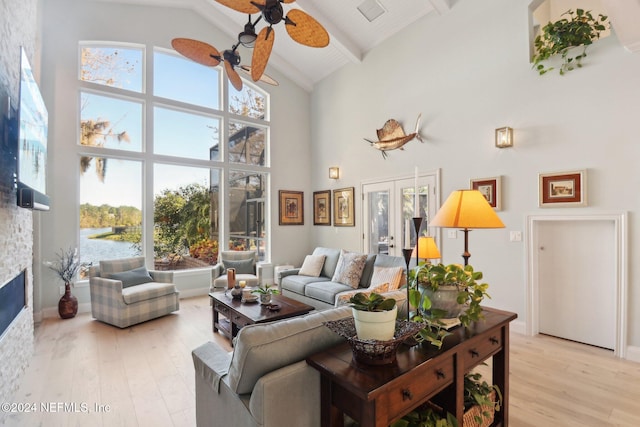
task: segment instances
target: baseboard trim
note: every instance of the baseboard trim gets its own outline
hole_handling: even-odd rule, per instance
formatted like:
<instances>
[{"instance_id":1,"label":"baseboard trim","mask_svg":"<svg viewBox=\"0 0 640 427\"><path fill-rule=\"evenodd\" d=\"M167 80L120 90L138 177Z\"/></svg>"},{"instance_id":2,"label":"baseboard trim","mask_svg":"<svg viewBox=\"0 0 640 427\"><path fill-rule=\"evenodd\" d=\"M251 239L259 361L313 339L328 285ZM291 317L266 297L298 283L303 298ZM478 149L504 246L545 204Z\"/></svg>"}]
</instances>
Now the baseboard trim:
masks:
<instances>
[{"instance_id":1,"label":"baseboard trim","mask_svg":"<svg viewBox=\"0 0 640 427\"><path fill-rule=\"evenodd\" d=\"M510 332L512 332L517 333L522 335L526 335L526 322L521 320L515 320L510 323Z\"/></svg>"},{"instance_id":2,"label":"baseboard trim","mask_svg":"<svg viewBox=\"0 0 640 427\"><path fill-rule=\"evenodd\" d=\"M640 363L640 347L634 346L627 346L626 354L626 358L624 359L631 361Z\"/></svg>"},{"instance_id":3,"label":"baseboard trim","mask_svg":"<svg viewBox=\"0 0 640 427\"><path fill-rule=\"evenodd\" d=\"M34 312L34 323L40 323L43 319L59 317L58 311L58 307L56 306L54 307L50 307L44 308L38 312ZM209 286L204 288L200 288L184 290L180 290L180 294L179 299L182 299L207 295L208 295L209 291ZM78 313L91 313L91 305L88 301L88 303L78 303Z\"/></svg>"}]
</instances>

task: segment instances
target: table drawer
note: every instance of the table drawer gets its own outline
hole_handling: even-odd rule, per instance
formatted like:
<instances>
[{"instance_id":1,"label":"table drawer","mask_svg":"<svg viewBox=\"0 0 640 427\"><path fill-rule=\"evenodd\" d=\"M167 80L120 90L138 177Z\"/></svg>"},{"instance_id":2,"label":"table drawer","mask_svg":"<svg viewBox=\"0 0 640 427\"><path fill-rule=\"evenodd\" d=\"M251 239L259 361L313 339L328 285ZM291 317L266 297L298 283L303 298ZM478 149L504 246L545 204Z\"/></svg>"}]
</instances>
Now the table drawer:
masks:
<instances>
[{"instance_id":1,"label":"table drawer","mask_svg":"<svg viewBox=\"0 0 640 427\"><path fill-rule=\"evenodd\" d=\"M241 328L245 326L254 323L244 317L235 313L231 315L233 323L239 328Z\"/></svg>"},{"instance_id":2,"label":"table drawer","mask_svg":"<svg viewBox=\"0 0 640 427\"><path fill-rule=\"evenodd\" d=\"M463 351L464 366L467 370L481 362L501 349L503 345L502 337L499 329L493 333L486 336L480 336L468 343Z\"/></svg>"},{"instance_id":3,"label":"table drawer","mask_svg":"<svg viewBox=\"0 0 640 427\"><path fill-rule=\"evenodd\" d=\"M430 366L426 366L410 378L408 377L405 382L391 388L388 393L389 420L407 412L407 410L415 406L426 398L440 391L454 382L454 365L453 356Z\"/></svg>"},{"instance_id":4,"label":"table drawer","mask_svg":"<svg viewBox=\"0 0 640 427\"><path fill-rule=\"evenodd\" d=\"M214 307L215 310L226 317L228 316L231 310L230 309L230 308L225 305L221 303L216 301Z\"/></svg>"}]
</instances>

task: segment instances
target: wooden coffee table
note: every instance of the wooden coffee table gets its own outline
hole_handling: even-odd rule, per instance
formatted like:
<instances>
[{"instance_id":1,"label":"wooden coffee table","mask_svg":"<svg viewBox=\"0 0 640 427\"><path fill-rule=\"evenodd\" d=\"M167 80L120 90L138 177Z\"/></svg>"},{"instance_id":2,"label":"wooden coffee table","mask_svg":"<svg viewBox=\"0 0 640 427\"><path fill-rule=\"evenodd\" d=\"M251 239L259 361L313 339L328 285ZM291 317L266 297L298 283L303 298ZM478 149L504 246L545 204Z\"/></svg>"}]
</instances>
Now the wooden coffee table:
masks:
<instances>
[{"instance_id":1,"label":"wooden coffee table","mask_svg":"<svg viewBox=\"0 0 640 427\"><path fill-rule=\"evenodd\" d=\"M314 307L281 295L273 295L271 304L280 306L278 310L270 310L267 306L263 305L258 302L250 303L244 303L239 299L233 299L229 292L222 291L209 293L209 295L212 300L212 326L214 334L219 330L232 339L236 336L239 330L244 326L252 324L263 323L284 319L302 315L314 310ZM224 316L222 319L220 315Z\"/></svg>"}]
</instances>

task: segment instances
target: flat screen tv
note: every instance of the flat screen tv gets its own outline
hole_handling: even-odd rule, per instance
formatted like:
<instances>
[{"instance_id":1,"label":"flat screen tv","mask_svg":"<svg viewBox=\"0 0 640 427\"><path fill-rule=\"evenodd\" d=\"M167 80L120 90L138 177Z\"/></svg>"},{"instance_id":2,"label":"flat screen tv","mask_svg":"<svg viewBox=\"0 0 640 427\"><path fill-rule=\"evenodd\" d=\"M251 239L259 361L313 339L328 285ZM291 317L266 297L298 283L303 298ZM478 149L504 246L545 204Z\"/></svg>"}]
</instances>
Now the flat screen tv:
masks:
<instances>
[{"instance_id":1,"label":"flat screen tv","mask_svg":"<svg viewBox=\"0 0 640 427\"><path fill-rule=\"evenodd\" d=\"M21 47L21 57L20 90L18 114L18 121L17 174L17 202L20 207L38 210L49 210L50 204L49 198L46 193L48 113L24 49Z\"/></svg>"}]
</instances>

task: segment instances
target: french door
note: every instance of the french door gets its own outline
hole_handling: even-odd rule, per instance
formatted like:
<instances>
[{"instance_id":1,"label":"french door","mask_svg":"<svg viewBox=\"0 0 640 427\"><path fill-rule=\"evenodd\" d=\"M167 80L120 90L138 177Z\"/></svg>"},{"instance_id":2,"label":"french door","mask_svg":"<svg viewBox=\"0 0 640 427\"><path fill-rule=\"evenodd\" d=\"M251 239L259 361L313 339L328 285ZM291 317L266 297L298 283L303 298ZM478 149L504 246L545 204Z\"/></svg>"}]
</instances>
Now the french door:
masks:
<instances>
[{"instance_id":1,"label":"french door","mask_svg":"<svg viewBox=\"0 0 640 427\"><path fill-rule=\"evenodd\" d=\"M411 177L372 182L362 184L363 205L361 211L363 215L363 228L364 252L376 254L386 254L396 256L403 256L402 249L416 246L416 235L412 219L416 214L423 219L419 235L429 235L436 238L435 232L427 227L428 220L434 216L439 203L438 197L439 171L415 177ZM416 205L416 186L418 195L418 200Z\"/></svg>"}]
</instances>

